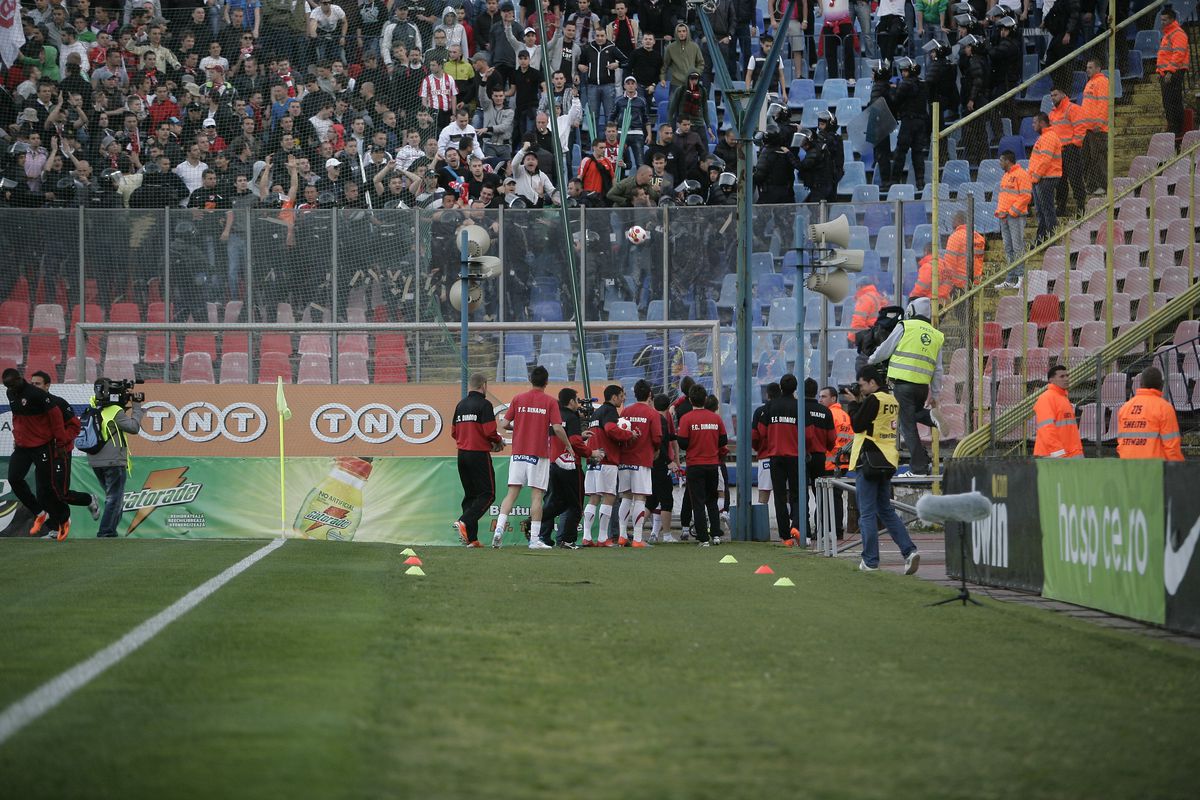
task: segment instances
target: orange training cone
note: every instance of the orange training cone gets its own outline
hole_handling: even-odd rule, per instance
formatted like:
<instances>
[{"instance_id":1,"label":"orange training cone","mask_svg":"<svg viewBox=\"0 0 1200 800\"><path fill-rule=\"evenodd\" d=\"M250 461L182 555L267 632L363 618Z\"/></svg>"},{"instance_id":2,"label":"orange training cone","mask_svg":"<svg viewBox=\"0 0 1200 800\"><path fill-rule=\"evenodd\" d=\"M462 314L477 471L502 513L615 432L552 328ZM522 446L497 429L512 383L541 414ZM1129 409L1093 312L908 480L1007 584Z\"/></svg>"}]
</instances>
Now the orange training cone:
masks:
<instances>
[{"instance_id":1,"label":"orange training cone","mask_svg":"<svg viewBox=\"0 0 1200 800\"><path fill-rule=\"evenodd\" d=\"M420 566L424 563L415 555L406 559L403 563L406 565L411 565Z\"/></svg>"},{"instance_id":2,"label":"orange training cone","mask_svg":"<svg viewBox=\"0 0 1200 800\"><path fill-rule=\"evenodd\" d=\"M755 570L754 574L774 574L774 572L769 566L764 564Z\"/></svg>"}]
</instances>

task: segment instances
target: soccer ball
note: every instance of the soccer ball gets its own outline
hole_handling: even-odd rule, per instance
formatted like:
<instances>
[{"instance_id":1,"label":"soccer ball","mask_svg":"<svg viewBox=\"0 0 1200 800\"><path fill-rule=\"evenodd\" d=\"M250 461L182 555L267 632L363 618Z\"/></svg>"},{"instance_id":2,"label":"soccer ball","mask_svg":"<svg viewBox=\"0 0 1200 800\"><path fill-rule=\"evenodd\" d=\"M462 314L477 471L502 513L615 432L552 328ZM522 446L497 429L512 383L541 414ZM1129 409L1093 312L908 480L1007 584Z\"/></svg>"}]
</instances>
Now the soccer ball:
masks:
<instances>
[{"instance_id":1,"label":"soccer ball","mask_svg":"<svg viewBox=\"0 0 1200 800\"><path fill-rule=\"evenodd\" d=\"M620 429L624 431L628 431L632 430L632 423L630 419L622 417L618 419L617 425Z\"/></svg>"},{"instance_id":2,"label":"soccer ball","mask_svg":"<svg viewBox=\"0 0 1200 800\"><path fill-rule=\"evenodd\" d=\"M626 238L631 244L638 245L643 244L649 240L651 234L644 228L636 225L629 228L626 232Z\"/></svg>"}]
</instances>

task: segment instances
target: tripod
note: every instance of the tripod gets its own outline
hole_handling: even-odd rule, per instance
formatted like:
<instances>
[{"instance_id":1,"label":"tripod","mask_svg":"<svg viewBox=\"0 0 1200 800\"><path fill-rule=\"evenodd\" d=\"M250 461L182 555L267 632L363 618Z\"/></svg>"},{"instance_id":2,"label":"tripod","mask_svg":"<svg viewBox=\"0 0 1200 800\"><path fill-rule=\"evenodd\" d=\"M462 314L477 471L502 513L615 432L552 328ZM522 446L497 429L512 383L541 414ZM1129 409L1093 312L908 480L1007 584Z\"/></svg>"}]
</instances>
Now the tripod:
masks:
<instances>
[{"instance_id":1,"label":"tripod","mask_svg":"<svg viewBox=\"0 0 1200 800\"><path fill-rule=\"evenodd\" d=\"M930 607L935 607L959 601L965 607L968 602L978 606L983 605L973 598L972 598L966 584L965 573L965 547L966 531L965 527L968 523L963 522L964 530L959 534L960 544L960 585L959 590L956 596L937 601L927 605Z\"/></svg>"}]
</instances>

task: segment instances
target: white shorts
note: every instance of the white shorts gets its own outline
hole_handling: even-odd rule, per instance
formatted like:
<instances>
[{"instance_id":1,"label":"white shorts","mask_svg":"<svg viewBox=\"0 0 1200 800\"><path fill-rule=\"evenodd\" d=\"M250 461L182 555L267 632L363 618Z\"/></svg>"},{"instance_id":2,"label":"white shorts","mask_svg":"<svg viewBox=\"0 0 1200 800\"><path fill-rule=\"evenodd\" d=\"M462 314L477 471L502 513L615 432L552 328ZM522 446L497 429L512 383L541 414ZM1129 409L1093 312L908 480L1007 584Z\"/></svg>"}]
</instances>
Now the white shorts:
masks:
<instances>
[{"instance_id":1,"label":"white shorts","mask_svg":"<svg viewBox=\"0 0 1200 800\"><path fill-rule=\"evenodd\" d=\"M590 464L585 475L585 493L589 495L600 494L608 494L615 495L618 490L618 467L614 465Z\"/></svg>"},{"instance_id":2,"label":"white shorts","mask_svg":"<svg viewBox=\"0 0 1200 800\"><path fill-rule=\"evenodd\" d=\"M544 491L548 488L549 459L526 455L512 455L510 461L508 480L508 486L526 486Z\"/></svg>"},{"instance_id":3,"label":"white shorts","mask_svg":"<svg viewBox=\"0 0 1200 800\"><path fill-rule=\"evenodd\" d=\"M758 471L757 475L758 489L761 491L772 491L773 488L772 477L770 470L770 458L765 458L758 461Z\"/></svg>"},{"instance_id":4,"label":"white shorts","mask_svg":"<svg viewBox=\"0 0 1200 800\"><path fill-rule=\"evenodd\" d=\"M621 493L629 492L633 494L647 496L653 494L651 471L650 467L631 465L620 465L619 470L618 486Z\"/></svg>"}]
</instances>

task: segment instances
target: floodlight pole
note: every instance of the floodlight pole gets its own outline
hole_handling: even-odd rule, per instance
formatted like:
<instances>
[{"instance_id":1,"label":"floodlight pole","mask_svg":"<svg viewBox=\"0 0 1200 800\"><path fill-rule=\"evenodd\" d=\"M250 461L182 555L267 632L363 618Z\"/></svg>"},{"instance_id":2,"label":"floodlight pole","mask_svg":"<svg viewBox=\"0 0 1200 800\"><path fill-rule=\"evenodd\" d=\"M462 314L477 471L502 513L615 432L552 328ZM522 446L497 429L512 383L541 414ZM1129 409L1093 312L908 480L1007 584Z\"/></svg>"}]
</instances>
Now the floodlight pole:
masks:
<instances>
[{"instance_id":1,"label":"floodlight pole","mask_svg":"<svg viewBox=\"0 0 1200 800\"><path fill-rule=\"evenodd\" d=\"M724 58L706 12L701 6L698 15L715 78L724 96L727 109L732 113L739 142L737 200L738 226L736 274L737 300L735 319L737 370L735 382L742 408L734 408L737 415L736 481L739 497L732 520L731 538L751 540L752 465L750 397L752 385L751 342L753 324L751 318L750 258L753 239L753 137L756 131L759 113L766 99L768 88L782 53L784 35L777 36L748 100L739 92L734 91ZM802 346L797 341L797 380L803 384ZM798 0L788 0L783 19L792 19ZM803 305L802 281L797 283L797 304ZM803 426L799 437L803 440Z\"/></svg>"}]
</instances>

